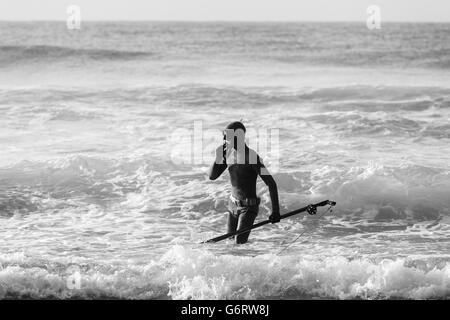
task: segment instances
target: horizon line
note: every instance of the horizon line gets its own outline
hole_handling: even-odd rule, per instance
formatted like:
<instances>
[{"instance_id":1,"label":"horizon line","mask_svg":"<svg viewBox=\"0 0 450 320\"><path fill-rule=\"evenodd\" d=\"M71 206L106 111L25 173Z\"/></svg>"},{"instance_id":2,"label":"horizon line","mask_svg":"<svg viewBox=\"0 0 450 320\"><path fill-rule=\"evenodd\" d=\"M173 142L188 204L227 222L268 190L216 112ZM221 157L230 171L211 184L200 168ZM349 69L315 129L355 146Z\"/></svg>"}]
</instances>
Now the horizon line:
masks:
<instances>
[{"instance_id":1,"label":"horizon line","mask_svg":"<svg viewBox=\"0 0 450 320\"><path fill-rule=\"evenodd\" d=\"M194 20L196 19L188 20L173 20L169 19L165 20L155 19L134 19L136 20L128 19L82 19L81 22L137 22L135 23L144 22L153 22L192 23L366 23L366 20ZM66 22L66 19L0 19L0 22ZM403 20L386 20L381 23L440 23L444 24L446 23L450 23L450 21L431 21L425 20L421 21Z\"/></svg>"}]
</instances>

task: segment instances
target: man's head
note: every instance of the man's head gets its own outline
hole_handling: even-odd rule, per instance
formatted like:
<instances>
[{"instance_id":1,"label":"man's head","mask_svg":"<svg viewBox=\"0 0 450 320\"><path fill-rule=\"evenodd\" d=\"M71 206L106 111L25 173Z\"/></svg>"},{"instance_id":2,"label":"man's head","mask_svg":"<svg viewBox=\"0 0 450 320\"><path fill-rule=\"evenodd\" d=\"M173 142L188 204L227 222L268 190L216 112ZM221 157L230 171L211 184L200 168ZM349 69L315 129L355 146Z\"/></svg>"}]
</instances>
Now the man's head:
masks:
<instances>
[{"instance_id":1,"label":"man's head","mask_svg":"<svg viewBox=\"0 0 450 320\"><path fill-rule=\"evenodd\" d=\"M238 149L237 148L245 145L245 135L246 129L242 122L236 121L231 123L225 128L224 133L224 140L227 144L231 144L233 140L233 145L234 149Z\"/></svg>"},{"instance_id":2,"label":"man's head","mask_svg":"<svg viewBox=\"0 0 450 320\"><path fill-rule=\"evenodd\" d=\"M225 130L227 129L234 130L234 131L238 129L244 130L243 131L245 134L246 130L246 129L243 123L238 121L237 121L230 123L225 129Z\"/></svg>"}]
</instances>

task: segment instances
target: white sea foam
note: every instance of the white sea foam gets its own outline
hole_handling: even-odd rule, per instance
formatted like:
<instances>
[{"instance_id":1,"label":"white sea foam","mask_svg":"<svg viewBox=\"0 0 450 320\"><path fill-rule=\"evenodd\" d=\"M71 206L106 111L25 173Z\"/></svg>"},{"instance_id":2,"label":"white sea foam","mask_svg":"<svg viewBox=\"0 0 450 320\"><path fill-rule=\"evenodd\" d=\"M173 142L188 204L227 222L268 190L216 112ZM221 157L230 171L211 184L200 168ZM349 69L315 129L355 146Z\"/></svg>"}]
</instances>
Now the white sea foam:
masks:
<instances>
[{"instance_id":1,"label":"white sea foam","mask_svg":"<svg viewBox=\"0 0 450 320\"><path fill-rule=\"evenodd\" d=\"M79 261L80 287L71 289L67 284L69 277L74 275L67 271L72 264L34 260L18 255L2 256L0 262L2 266L0 273L0 297L59 298L120 298L143 299L147 298L160 299L234 299L297 298L376 299L403 298L412 299L448 298L450 294L450 266L448 262L422 264L418 261L410 261L403 259L383 259L375 261L369 257L351 259L340 256L322 258L311 253L302 253L298 255L278 256L269 254L252 257L228 255L217 256L206 249L191 249L181 246L173 246L166 254L159 259L140 264L117 263L109 265Z\"/></svg>"}]
</instances>

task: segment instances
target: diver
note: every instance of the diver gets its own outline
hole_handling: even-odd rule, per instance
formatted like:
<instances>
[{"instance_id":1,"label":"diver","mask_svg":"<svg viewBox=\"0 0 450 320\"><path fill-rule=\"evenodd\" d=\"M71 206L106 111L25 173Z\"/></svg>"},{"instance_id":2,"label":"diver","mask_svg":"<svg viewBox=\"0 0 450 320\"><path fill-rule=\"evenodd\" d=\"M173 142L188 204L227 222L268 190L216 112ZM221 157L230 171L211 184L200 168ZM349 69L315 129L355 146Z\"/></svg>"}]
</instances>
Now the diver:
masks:
<instances>
[{"instance_id":1,"label":"diver","mask_svg":"<svg viewBox=\"0 0 450 320\"><path fill-rule=\"evenodd\" d=\"M260 200L256 193L256 183L259 175L269 189L272 207L272 211L268 219L273 223L280 222L280 215L278 193L276 182L265 166L257 153L246 145L245 140L246 127L240 122L233 122L228 125L224 131L224 143L215 150L215 161L210 167L208 172L210 180L215 180L228 168L232 190L228 205L227 232L230 233L245 229L252 226L257 216L259 210ZM250 232L245 232L234 237L237 244L242 244L247 242Z\"/></svg>"}]
</instances>

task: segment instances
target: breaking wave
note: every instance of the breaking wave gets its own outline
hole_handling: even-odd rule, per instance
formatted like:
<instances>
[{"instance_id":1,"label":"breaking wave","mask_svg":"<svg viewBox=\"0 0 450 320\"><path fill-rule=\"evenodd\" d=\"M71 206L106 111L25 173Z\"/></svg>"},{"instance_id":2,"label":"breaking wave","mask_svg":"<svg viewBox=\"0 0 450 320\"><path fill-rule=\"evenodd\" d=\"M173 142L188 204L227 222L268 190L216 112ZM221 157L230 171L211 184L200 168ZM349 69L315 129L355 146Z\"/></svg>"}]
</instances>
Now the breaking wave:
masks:
<instances>
[{"instance_id":1,"label":"breaking wave","mask_svg":"<svg viewBox=\"0 0 450 320\"><path fill-rule=\"evenodd\" d=\"M0 89L0 97L6 103L12 104L30 100L43 103L73 100L98 99L109 103L115 101L132 100L139 104L157 104L167 101L172 101L167 107L175 107L179 106L192 107L200 109L204 107L250 108L255 109L283 105L300 109L312 105L320 111L344 111L359 110L372 113L383 111L393 113L404 111L418 112L432 109L437 111L450 108L450 88L442 87L357 85L351 85L316 88L297 88L269 86L252 87L234 86L210 86L194 83L172 86L139 86L123 88L103 88L93 90L89 88L60 89L54 88L32 89Z\"/></svg>"},{"instance_id":2,"label":"breaking wave","mask_svg":"<svg viewBox=\"0 0 450 320\"><path fill-rule=\"evenodd\" d=\"M43 202L47 203L44 195L59 199L72 198L83 199L88 202L92 199L99 201L129 201L131 194L145 200L143 204L158 203L160 198L178 203L183 200L183 194L175 191L181 186L189 181L193 188L193 194L189 194L184 201L187 204L193 201L192 197L204 198L213 183L205 183L205 173L195 170L180 171L178 175L164 175L164 171L179 169L169 158L149 159L142 157L115 159L78 155L45 162L37 162L23 161L1 170L0 204L3 214L19 211L36 211ZM280 197L286 204L285 210L294 209L302 204L326 197L336 199L340 205L335 214L354 215L362 211L374 212L370 219L398 219L409 218L420 221L450 215L450 203L447 195L450 193L450 173L448 169L422 166L404 163L397 166L382 165L372 162L365 166L356 167L323 166L311 171L288 171L274 175L280 190ZM178 194L174 197L170 197L174 192Z\"/></svg>"},{"instance_id":3,"label":"breaking wave","mask_svg":"<svg viewBox=\"0 0 450 320\"><path fill-rule=\"evenodd\" d=\"M190 249L176 244L162 257L142 265L116 264L111 265L93 264L86 262L71 263L65 262L33 261L22 255L0 256L0 298L89 298L168 299L268 299L272 298L291 299L325 298L330 299L448 299L450 295L450 263L441 261L425 262L420 260L396 259L383 259L378 261L365 257L351 259L340 256L321 258L308 254L284 256L264 255L253 257L226 255L217 256L204 249ZM72 286L67 284L74 280Z\"/></svg>"}]
</instances>

